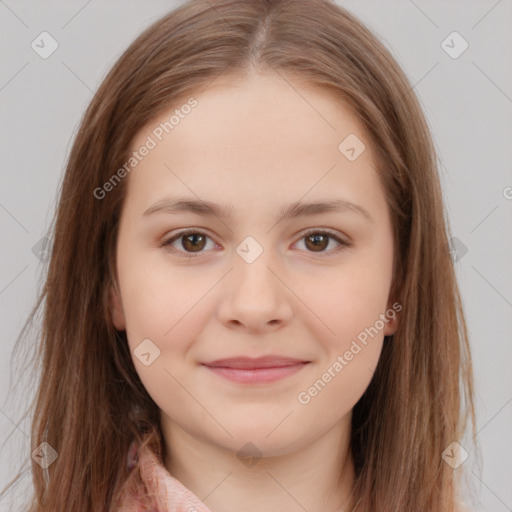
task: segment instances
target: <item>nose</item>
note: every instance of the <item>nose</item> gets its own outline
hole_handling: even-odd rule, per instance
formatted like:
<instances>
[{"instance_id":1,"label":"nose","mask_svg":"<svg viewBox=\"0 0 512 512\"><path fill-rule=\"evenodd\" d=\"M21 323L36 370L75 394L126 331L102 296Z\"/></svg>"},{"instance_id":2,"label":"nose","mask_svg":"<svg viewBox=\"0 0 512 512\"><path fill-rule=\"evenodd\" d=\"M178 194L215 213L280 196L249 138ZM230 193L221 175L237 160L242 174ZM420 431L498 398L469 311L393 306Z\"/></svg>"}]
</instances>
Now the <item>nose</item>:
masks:
<instances>
[{"instance_id":1,"label":"nose","mask_svg":"<svg viewBox=\"0 0 512 512\"><path fill-rule=\"evenodd\" d=\"M266 257L266 250L254 261L249 263L235 254L234 267L226 276L218 312L219 320L228 327L247 331L253 333L265 333L281 328L289 322L293 313L291 301L293 294L286 285L286 280L275 261Z\"/></svg>"}]
</instances>

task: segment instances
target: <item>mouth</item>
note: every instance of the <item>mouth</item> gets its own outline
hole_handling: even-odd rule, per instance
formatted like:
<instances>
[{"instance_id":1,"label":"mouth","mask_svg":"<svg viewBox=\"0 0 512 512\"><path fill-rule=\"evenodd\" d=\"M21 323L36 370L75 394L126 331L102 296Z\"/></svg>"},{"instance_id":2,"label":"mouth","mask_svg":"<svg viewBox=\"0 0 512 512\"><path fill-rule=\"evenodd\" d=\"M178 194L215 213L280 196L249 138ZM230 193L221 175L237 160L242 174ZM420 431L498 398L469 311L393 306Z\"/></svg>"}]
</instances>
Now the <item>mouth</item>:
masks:
<instances>
[{"instance_id":1,"label":"mouth","mask_svg":"<svg viewBox=\"0 0 512 512\"><path fill-rule=\"evenodd\" d=\"M211 362L202 364L212 372L217 375L231 381L247 384L253 384L274 382L297 373L311 361L307 361L279 356L270 356L268 357L253 359L255 358L240 357L218 360Z\"/></svg>"}]
</instances>

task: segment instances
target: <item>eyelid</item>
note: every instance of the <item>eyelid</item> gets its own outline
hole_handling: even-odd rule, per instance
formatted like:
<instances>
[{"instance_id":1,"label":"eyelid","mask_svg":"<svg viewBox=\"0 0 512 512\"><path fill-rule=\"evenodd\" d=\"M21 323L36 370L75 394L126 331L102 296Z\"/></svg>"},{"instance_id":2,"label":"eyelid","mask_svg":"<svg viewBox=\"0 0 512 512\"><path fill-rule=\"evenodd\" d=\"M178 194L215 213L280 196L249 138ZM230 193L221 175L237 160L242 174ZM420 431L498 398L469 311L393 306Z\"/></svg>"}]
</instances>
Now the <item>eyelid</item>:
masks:
<instances>
[{"instance_id":1,"label":"eyelid","mask_svg":"<svg viewBox=\"0 0 512 512\"><path fill-rule=\"evenodd\" d=\"M340 245L333 250L316 253L312 251L306 251L313 255L317 255L321 257L327 257L336 254L342 249L352 246L352 242L347 239L348 237L342 235L336 230L329 228L309 228L300 232L299 237L296 243L311 234L325 234L336 241ZM202 256L206 251L200 251L196 253L188 253L185 251L174 249L171 245L172 243L189 234L195 234L204 235L218 245L212 237L202 228L186 228L165 239L160 245L160 247L167 247L170 252L174 254L178 254L180 257L191 258Z\"/></svg>"}]
</instances>

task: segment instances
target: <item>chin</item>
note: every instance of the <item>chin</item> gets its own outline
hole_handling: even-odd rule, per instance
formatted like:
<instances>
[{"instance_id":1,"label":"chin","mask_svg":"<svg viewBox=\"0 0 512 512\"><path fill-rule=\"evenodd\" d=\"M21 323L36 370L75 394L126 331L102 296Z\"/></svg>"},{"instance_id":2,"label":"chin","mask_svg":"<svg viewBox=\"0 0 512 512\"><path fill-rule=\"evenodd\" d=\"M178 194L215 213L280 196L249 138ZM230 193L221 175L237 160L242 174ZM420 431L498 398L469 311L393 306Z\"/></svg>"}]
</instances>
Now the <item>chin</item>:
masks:
<instances>
[{"instance_id":1,"label":"chin","mask_svg":"<svg viewBox=\"0 0 512 512\"><path fill-rule=\"evenodd\" d=\"M251 455L262 457L270 457L284 455L293 451L298 448L301 443L300 434L296 437L286 429L282 428L278 423L272 422L267 426L255 429L254 425L243 425L233 426L225 425L227 429L233 437L226 440L226 436L221 440L212 440L241 456L246 452Z\"/></svg>"}]
</instances>

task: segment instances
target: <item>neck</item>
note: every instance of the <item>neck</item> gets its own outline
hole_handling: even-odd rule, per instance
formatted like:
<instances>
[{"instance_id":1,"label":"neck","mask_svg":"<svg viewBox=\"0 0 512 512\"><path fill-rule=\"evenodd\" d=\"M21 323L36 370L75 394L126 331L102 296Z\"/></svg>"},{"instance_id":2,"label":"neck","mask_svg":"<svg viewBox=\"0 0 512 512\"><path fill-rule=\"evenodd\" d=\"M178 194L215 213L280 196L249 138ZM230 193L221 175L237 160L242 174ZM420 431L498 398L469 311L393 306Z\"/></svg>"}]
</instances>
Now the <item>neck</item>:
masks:
<instances>
[{"instance_id":1,"label":"neck","mask_svg":"<svg viewBox=\"0 0 512 512\"><path fill-rule=\"evenodd\" d=\"M272 510L284 510L291 512L350 512L353 505L351 494L354 481L354 468L350 448L350 415L321 436L295 450L291 449L279 455L245 458L240 453L193 436L165 417L162 425L166 443L166 457L164 463L169 472L191 491L214 512L258 512Z\"/></svg>"}]
</instances>

